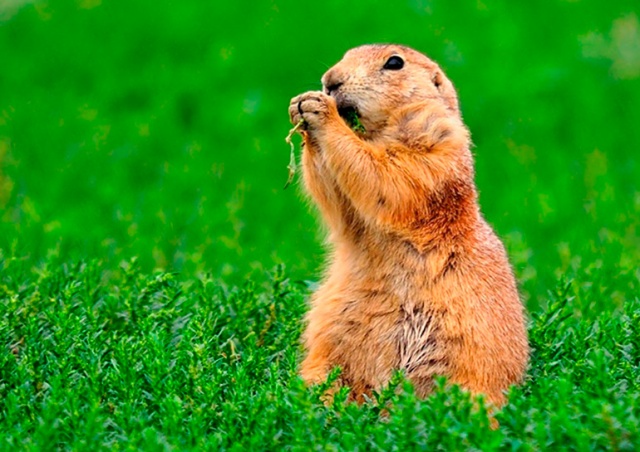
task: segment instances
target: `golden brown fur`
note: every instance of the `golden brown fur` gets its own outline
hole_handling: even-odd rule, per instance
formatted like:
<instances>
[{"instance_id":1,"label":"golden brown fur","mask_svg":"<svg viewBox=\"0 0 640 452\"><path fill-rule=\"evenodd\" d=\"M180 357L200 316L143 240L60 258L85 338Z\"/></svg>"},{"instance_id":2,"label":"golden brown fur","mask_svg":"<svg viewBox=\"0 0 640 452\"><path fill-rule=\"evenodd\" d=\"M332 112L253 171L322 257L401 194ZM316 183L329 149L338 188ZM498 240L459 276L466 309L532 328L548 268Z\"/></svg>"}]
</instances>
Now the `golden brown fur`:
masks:
<instances>
[{"instance_id":1,"label":"golden brown fur","mask_svg":"<svg viewBox=\"0 0 640 452\"><path fill-rule=\"evenodd\" d=\"M504 390L521 380L527 363L528 349L523 310L503 245L479 212L468 131L461 120L456 92L437 64L412 49L394 45L373 45L354 48L322 77L325 92L308 92L292 99L289 110L292 123L305 119L303 165L305 187L317 204L328 227L332 253L326 277L312 298L304 340L307 353L301 367L301 376L310 383L322 382L334 365L342 368L342 382L350 386L356 399L385 384L395 369L403 370L421 396L429 393L434 375L443 375L474 393L483 393L494 405L504 404ZM338 108L356 107L367 133L355 133L339 115ZM382 68L393 54L402 58L405 66L397 71Z\"/></svg>"}]
</instances>

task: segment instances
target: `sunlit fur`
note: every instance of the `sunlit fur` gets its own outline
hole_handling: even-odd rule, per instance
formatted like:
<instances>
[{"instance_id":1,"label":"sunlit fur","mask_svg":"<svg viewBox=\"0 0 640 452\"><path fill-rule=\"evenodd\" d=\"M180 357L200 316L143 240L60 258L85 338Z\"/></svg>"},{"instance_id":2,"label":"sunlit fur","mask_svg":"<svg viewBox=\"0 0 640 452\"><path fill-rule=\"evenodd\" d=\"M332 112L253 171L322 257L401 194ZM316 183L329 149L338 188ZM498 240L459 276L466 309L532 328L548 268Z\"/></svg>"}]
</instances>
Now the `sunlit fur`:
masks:
<instances>
[{"instance_id":1,"label":"sunlit fur","mask_svg":"<svg viewBox=\"0 0 640 452\"><path fill-rule=\"evenodd\" d=\"M385 384L395 369L403 370L421 396L429 393L435 375L442 375L472 392L485 394L489 401L498 406L504 404L504 390L522 379L529 355L523 310L503 245L479 212L469 134L461 119L456 92L437 64L412 49L392 44L356 47L322 77L325 92L308 92L292 99L289 110L292 123L305 119L303 162L304 183L328 227L331 252L326 274L318 290L313 294L304 337L306 352L300 373L309 384L323 381L334 366L342 367L341 382L351 387L356 400ZM338 107L356 107L367 132L355 134L339 115ZM404 59L405 65L401 70L383 70L384 63L394 54Z\"/></svg>"}]
</instances>

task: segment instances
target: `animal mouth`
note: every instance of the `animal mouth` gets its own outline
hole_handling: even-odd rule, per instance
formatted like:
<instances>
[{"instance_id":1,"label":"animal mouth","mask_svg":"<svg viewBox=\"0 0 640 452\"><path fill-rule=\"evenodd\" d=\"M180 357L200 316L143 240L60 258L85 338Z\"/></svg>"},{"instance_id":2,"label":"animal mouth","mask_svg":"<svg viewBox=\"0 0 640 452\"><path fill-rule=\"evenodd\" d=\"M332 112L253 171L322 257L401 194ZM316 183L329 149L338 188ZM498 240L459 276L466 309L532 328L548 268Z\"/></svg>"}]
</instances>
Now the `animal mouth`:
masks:
<instances>
[{"instance_id":1,"label":"animal mouth","mask_svg":"<svg viewBox=\"0 0 640 452\"><path fill-rule=\"evenodd\" d=\"M365 133L366 131L360 119L360 115L357 109L353 106L342 106L338 108L338 112L340 116L350 128L356 132Z\"/></svg>"},{"instance_id":2,"label":"animal mouth","mask_svg":"<svg viewBox=\"0 0 640 452\"><path fill-rule=\"evenodd\" d=\"M338 107L338 111L339 115L344 119L347 120L353 116L358 114L358 112L356 108L352 106L340 106Z\"/></svg>"},{"instance_id":3,"label":"animal mouth","mask_svg":"<svg viewBox=\"0 0 640 452\"><path fill-rule=\"evenodd\" d=\"M355 105L353 101L347 97L344 93L334 89L330 95L336 100L339 115L352 130L357 133L363 135L367 132L361 121L361 113Z\"/></svg>"}]
</instances>

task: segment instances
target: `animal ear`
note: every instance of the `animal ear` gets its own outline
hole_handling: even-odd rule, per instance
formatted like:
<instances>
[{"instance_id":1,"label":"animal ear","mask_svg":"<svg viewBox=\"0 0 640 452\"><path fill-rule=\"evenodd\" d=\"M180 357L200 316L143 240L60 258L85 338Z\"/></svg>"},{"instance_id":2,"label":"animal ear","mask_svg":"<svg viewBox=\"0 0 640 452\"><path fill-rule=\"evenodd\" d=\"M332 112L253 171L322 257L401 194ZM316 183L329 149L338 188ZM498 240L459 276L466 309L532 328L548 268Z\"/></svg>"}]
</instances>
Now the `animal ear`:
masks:
<instances>
[{"instance_id":1,"label":"animal ear","mask_svg":"<svg viewBox=\"0 0 640 452\"><path fill-rule=\"evenodd\" d=\"M444 80L444 76L442 72L440 70L436 70L432 77L432 82L437 89L440 90Z\"/></svg>"},{"instance_id":2,"label":"animal ear","mask_svg":"<svg viewBox=\"0 0 640 452\"><path fill-rule=\"evenodd\" d=\"M438 91L440 95L445 102L449 109L454 111L458 111L459 107L456 93L454 88L450 81L446 78L444 74L440 69L436 69L432 76L431 81Z\"/></svg>"}]
</instances>

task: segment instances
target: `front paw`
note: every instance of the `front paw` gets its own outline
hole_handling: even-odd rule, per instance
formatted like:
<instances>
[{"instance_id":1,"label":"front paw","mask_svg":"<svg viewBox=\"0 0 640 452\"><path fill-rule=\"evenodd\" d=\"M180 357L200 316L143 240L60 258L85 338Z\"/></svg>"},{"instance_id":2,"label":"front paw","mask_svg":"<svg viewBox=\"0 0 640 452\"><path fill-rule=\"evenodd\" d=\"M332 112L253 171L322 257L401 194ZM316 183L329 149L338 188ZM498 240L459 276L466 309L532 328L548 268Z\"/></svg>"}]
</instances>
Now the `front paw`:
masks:
<instances>
[{"instance_id":1,"label":"front paw","mask_svg":"<svg viewBox=\"0 0 640 452\"><path fill-rule=\"evenodd\" d=\"M307 130L312 130L320 128L328 121L338 116L337 107L334 99L320 91L310 91L295 97L290 101L289 112L291 122L295 125L302 119L304 119Z\"/></svg>"}]
</instances>

